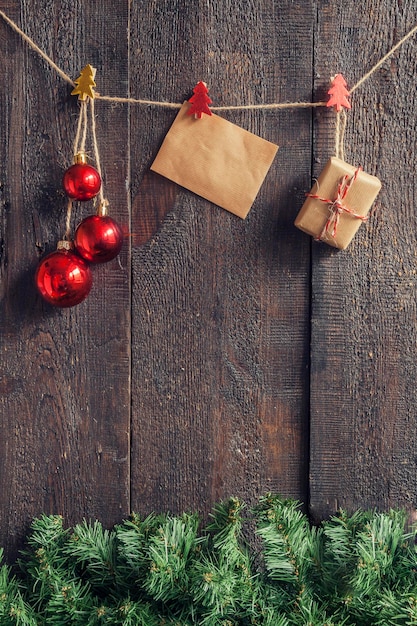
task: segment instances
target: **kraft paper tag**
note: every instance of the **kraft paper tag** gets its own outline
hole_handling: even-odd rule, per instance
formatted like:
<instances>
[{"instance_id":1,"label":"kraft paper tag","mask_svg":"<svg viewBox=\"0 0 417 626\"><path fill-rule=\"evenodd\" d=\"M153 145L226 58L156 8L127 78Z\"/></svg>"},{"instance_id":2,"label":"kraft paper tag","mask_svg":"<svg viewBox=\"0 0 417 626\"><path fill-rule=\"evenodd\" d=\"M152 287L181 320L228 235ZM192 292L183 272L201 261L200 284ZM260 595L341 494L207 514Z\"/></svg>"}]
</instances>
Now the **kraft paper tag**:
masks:
<instances>
[{"instance_id":1,"label":"kraft paper tag","mask_svg":"<svg viewBox=\"0 0 417 626\"><path fill-rule=\"evenodd\" d=\"M210 116L204 114L200 120L187 114L190 104L185 102L169 130L153 163L151 169L198 195L244 219L247 215L256 197L277 152L278 146L214 114Z\"/></svg>"}]
</instances>

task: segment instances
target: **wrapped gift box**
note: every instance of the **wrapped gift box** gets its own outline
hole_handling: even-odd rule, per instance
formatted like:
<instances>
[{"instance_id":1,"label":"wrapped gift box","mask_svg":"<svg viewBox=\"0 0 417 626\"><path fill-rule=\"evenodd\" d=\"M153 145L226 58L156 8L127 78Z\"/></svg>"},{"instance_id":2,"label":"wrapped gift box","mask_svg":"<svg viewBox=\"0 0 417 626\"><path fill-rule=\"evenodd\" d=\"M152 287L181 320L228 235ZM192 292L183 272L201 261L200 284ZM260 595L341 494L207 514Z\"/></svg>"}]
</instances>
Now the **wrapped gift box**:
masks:
<instances>
[{"instance_id":1,"label":"wrapped gift box","mask_svg":"<svg viewBox=\"0 0 417 626\"><path fill-rule=\"evenodd\" d=\"M369 211L381 188L381 181L374 176L368 174L336 157L331 157L327 163L304 203L295 221L297 227L317 239L340 249L346 249L360 226L367 218Z\"/></svg>"}]
</instances>

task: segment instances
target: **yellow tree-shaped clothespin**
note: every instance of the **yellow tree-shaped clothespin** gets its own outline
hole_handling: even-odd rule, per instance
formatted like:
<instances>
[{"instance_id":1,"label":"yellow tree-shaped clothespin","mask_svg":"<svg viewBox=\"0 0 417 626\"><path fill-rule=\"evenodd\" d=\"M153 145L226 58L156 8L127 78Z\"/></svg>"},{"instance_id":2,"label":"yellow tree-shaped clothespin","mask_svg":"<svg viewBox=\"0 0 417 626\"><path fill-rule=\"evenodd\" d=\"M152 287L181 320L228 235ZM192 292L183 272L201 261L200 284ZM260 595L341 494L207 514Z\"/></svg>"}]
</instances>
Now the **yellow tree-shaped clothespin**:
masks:
<instances>
[{"instance_id":1,"label":"yellow tree-shaped clothespin","mask_svg":"<svg viewBox=\"0 0 417 626\"><path fill-rule=\"evenodd\" d=\"M71 93L71 95L78 95L80 100L84 101L88 98L95 99L95 93L93 89L96 85L94 78L97 70L88 63L81 71L79 78L75 82L76 86Z\"/></svg>"}]
</instances>

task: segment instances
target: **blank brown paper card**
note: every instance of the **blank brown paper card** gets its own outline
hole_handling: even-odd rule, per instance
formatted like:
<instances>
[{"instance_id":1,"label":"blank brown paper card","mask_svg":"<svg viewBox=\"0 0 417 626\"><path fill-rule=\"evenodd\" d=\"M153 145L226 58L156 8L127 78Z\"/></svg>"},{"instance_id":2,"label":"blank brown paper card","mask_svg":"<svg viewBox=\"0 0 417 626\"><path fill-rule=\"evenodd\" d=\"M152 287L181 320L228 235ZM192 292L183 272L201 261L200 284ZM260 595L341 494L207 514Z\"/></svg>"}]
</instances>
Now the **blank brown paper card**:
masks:
<instances>
[{"instance_id":1,"label":"blank brown paper card","mask_svg":"<svg viewBox=\"0 0 417 626\"><path fill-rule=\"evenodd\" d=\"M151 169L198 195L242 218L246 217L256 197L277 152L278 146L214 114L197 119L193 116L187 115L187 111L191 105L185 102L169 130L153 163Z\"/></svg>"}]
</instances>

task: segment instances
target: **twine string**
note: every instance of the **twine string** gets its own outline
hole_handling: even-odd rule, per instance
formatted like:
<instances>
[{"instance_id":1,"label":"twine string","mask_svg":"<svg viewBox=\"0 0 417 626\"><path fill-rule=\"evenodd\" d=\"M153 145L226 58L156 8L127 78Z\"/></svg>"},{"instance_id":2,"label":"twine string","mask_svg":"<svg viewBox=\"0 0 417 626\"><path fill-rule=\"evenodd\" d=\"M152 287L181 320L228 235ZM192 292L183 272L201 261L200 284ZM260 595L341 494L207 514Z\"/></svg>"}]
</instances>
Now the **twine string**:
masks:
<instances>
[{"instance_id":1,"label":"twine string","mask_svg":"<svg viewBox=\"0 0 417 626\"><path fill-rule=\"evenodd\" d=\"M89 98L91 118L91 126L93 145L95 162L96 168L100 175L101 180L102 178L102 174L100 158L98 144L97 140L96 127L95 112L94 99ZM103 189L103 182L100 187L99 196L100 204L103 205L105 201Z\"/></svg>"},{"instance_id":2,"label":"twine string","mask_svg":"<svg viewBox=\"0 0 417 626\"><path fill-rule=\"evenodd\" d=\"M341 111L336 113L335 134L335 156L341 159L340 154L340 115ZM343 147L342 145L342 149L343 151Z\"/></svg>"},{"instance_id":3,"label":"twine string","mask_svg":"<svg viewBox=\"0 0 417 626\"><path fill-rule=\"evenodd\" d=\"M345 212L358 219L365 221L368 217L361 216L344 206L343 201L350 187L356 179L359 167L349 181L346 175L339 184L336 199L332 200L326 199L314 194L306 194L310 197L318 199L329 205L330 215L319 238L321 240L331 227L332 237L336 235L340 215ZM94 106L94 99L89 98L86 102L81 102L80 112L74 144L74 155L80 150L85 150L88 122L87 104L90 103L91 113L91 127L96 165L101 177L101 168L96 133ZM327 106L327 102L285 102L281 103L260 104L254 105L214 106L210 108L219 111L246 110L275 110L322 107ZM74 87L75 83L38 45L7 16L5 12L0 10L0 16L62 79ZM415 25L367 72L358 80L350 90L351 94L355 91L367 80L408 40L417 32L417 25ZM100 95L96 91L95 99L116 103L127 103L176 109L182 107L181 103L140 99L125 97ZM347 111L343 110L337 113L335 131L335 153L339 158L344 159L344 139L347 121ZM72 207L72 201L69 200L67 208L65 240L69 238ZM106 202L101 187L99 196L102 204Z\"/></svg>"},{"instance_id":4,"label":"twine string","mask_svg":"<svg viewBox=\"0 0 417 626\"><path fill-rule=\"evenodd\" d=\"M346 196L349 190L356 180L358 175L362 168L358 167L352 176L347 175L343 176L338 185L335 199L324 198L318 194L309 193L305 195L310 198L318 200L328 205L329 211L329 216L320 234L317 238L318 241L323 240L328 233L334 238L336 237L338 225L340 220L340 216L344 213L351 215L354 219L359 219L364 222L368 220L368 216L364 216L357 213L345 205Z\"/></svg>"},{"instance_id":5,"label":"twine string","mask_svg":"<svg viewBox=\"0 0 417 626\"><path fill-rule=\"evenodd\" d=\"M403 38L398 41L373 67L359 79L357 83L350 89L350 93L352 93L358 88L380 68L395 52L398 49L410 38L417 32L417 24L412 29L405 34Z\"/></svg>"},{"instance_id":6,"label":"twine string","mask_svg":"<svg viewBox=\"0 0 417 626\"><path fill-rule=\"evenodd\" d=\"M81 113L83 120L83 130L81 138L81 141L79 149L81 152L85 152L86 148L87 133L88 127L88 119L87 102L86 102L81 105Z\"/></svg>"},{"instance_id":7,"label":"twine string","mask_svg":"<svg viewBox=\"0 0 417 626\"><path fill-rule=\"evenodd\" d=\"M285 109L308 108L324 107L327 103L324 101L317 102L291 102L247 105L210 106L210 110L222 111L245 110L262 110ZM128 97L104 96L95 91L95 99L117 103L128 103L162 107L163 108L180 109L183 103L178 103L163 101L159 101L139 99Z\"/></svg>"},{"instance_id":8,"label":"twine string","mask_svg":"<svg viewBox=\"0 0 417 626\"><path fill-rule=\"evenodd\" d=\"M63 238L64 241L70 241L71 237L71 226L72 208L72 204L73 204L71 199L68 200L66 215L65 232Z\"/></svg>"},{"instance_id":9,"label":"twine string","mask_svg":"<svg viewBox=\"0 0 417 626\"><path fill-rule=\"evenodd\" d=\"M267 110L282 109L323 107L328 104L325 102L287 102L285 103L277 103L253 105L219 106L210 107L214 110L222 111L235 110L250 110L263 109ZM38 54L50 65L60 77L74 87L75 85L72 79L61 69L54 62L44 51L40 49L32 39L18 27L16 23L12 20L1 10L0 15L7 24ZM351 89L349 93L353 93L357 89L376 72L383 63L392 56L392 54L417 32L417 24L412 29L405 34L403 38L398 41L368 72L363 75ZM146 105L179 109L182 105L179 103L138 99L127 97L126 98L115 96L105 96L95 93L95 99L117 103L128 103Z\"/></svg>"},{"instance_id":10,"label":"twine string","mask_svg":"<svg viewBox=\"0 0 417 626\"><path fill-rule=\"evenodd\" d=\"M94 156L96 168L102 180L102 174L96 129L95 118L94 100L88 97L85 101L80 101L80 108L75 139L73 148L74 156L81 152L85 152L86 148L87 135L88 131L88 106L90 106L91 120L91 132L93 144ZM65 231L63 238L65 241L70 240L71 230L71 223L73 206L73 202L70 198L67 205ZM104 197L103 186L101 184L99 194L100 206L108 205L107 201Z\"/></svg>"},{"instance_id":11,"label":"twine string","mask_svg":"<svg viewBox=\"0 0 417 626\"><path fill-rule=\"evenodd\" d=\"M81 151L85 150L87 131L87 101L81 101L76 133L73 146L73 155L74 157ZM71 230L71 221L73 204L72 199L69 199L67 205L65 228L65 232L63 238L64 242L70 240Z\"/></svg>"},{"instance_id":12,"label":"twine string","mask_svg":"<svg viewBox=\"0 0 417 626\"><path fill-rule=\"evenodd\" d=\"M344 140L347 122L347 113L344 108L336 114L335 139L335 156L344 161Z\"/></svg>"},{"instance_id":13,"label":"twine string","mask_svg":"<svg viewBox=\"0 0 417 626\"><path fill-rule=\"evenodd\" d=\"M76 85L69 76L58 67L55 63L42 49L38 47L36 43L18 27L16 23L12 20L2 11L0 11L0 15L9 26L38 54L60 75L63 80L67 82L74 87Z\"/></svg>"},{"instance_id":14,"label":"twine string","mask_svg":"<svg viewBox=\"0 0 417 626\"><path fill-rule=\"evenodd\" d=\"M73 156L74 156L78 153L80 148L79 148L81 133L81 131L83 123L83 109L81 105L80 109L77 126L76 136L75 137L73 149Z\"/></svg>"},{"instance_id":15,"label":"twine string","mask_svg":"<svg viewBox=\"0 0 417 626\"><path fill-rule=\"evenodd\" d=\"M87 114L87 101L81 101L79 116L78 120L76 136L75 136L73 152L74 156L80 152L85 152L85 148L87 136L88 119Z\"/></svg>"}]
</instances>

